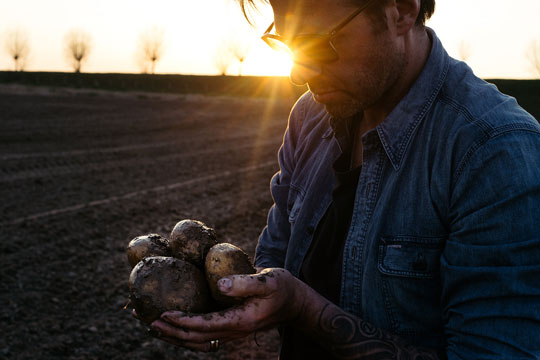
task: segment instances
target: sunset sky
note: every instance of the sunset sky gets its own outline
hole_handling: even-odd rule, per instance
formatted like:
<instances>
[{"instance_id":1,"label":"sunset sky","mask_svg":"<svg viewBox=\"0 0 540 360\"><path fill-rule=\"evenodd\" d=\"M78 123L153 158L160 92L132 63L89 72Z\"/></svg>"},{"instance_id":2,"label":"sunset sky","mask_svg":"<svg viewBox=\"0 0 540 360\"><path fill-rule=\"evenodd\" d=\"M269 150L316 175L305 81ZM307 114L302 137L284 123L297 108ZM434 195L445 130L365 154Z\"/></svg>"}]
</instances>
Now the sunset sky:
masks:
<instances>
[{"instance_id":1,"label":"sunset sky","mask_svg":"<svg viewBox=\"0 0 540 360\"><path fill-rule=\"evenodd\" d=\"M268 75L287 75L287 61L274 53L258 38L272 20L270 9L263 10L257 21L257 28L248 25L233 0L156 0L152 1L130 0L0 0L0 70L11 70L14 64L4 48L5 35L16 28L28 34L31 50L26 70L35 71L72 71L63 53L64 36L72 28L83 29L92 36L93 47L88 61L83 67L83 72L142 72L135 56L140 33L155 27L164 32L165 50L163 58L157 65L156 73L205 74L218 74L214 62L215 54L227 38L242 39L250 48L242 70L243 74ZM470 48L470 56L467 61L477 75L486 78L532 78L534 74L525 54L532 40L537 38L540 45L540 26L537 21L540 8L540 0L437 0L437 8L434 16L427 25L434 29L451 55L459 58L459 44L465 41ZM238 66L235 62L229 69L228 73L234 75L238 73Z\"/></svg>"}]
</instances>

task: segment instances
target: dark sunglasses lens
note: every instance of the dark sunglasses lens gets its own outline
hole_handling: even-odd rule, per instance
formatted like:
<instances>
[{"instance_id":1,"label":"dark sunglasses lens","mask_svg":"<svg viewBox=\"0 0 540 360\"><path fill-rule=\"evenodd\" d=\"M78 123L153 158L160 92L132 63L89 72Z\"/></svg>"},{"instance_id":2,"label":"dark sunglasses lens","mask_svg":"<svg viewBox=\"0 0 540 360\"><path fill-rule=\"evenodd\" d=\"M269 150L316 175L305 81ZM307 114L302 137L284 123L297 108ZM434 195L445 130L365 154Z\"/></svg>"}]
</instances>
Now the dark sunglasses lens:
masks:
<instances>
[{"instance_id":1,"label":"dark sunglasses lens","mask_svg":"<svg viewBox=\"0 0 540 360\"><path fill-rule=\"evenodd\" d=\"M331 62L337 60L337 55L330 42L327 36L300 36L294 39L291 45L296 59L310 59L317 62Z\"/></svg>"}]
</instances>

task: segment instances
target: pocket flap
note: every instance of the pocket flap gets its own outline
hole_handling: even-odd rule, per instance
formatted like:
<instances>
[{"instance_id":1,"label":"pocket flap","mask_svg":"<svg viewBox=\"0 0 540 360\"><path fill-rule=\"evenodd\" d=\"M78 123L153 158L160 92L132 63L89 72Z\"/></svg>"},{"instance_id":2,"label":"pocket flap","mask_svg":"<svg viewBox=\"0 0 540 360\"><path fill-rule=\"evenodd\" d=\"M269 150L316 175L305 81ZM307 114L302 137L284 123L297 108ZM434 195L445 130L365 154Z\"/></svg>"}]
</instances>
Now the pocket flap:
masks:
<instances>
[{"instance_id":1,"label":"pocket flap","mask_svg":"<svg viewBox=\"0 0 540 360\"><path fill-rule=\"evenodd\" d=\"M440 257L446 237L424 237L402 236L388 236L382 238L379 246L378 263L378 270L384 274L397 276L421 278L432 278L439 273L440 263Z\"/></svg>"}]
</instances>

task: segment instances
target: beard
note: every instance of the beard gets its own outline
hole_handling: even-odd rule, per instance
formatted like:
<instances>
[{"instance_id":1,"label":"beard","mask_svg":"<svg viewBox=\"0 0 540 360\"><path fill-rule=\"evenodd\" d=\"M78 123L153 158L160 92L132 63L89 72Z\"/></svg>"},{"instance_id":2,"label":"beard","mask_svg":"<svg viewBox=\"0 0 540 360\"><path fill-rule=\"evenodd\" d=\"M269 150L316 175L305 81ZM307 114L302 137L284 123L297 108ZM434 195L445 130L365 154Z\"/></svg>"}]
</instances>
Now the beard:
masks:
<instances>
[{"instance_id":1,"label":"beard","mask_svg":"<svg viewBox=\"0 0 540 360\"><path fill-rule=\"evenodd\" d=\"M334 119L339 120L347 119L363 112L365 106L362 102L355 98L349 98L342 102L335 103L331 104L324 104L326 112L331 115Z\"/></svg>"},{"instance_id":2,"label":"beard","mask_svg":"<svg viewBox=\"0 0 540 360\"><path fill-rule=\"evenodd\" d=\"M361 58L358 63L363 65L355 70L349 72L350 75L332 76L332 78L338 78L347 79L335 88L343 89L343 96L337 101L330 103L324 103L326 111L336 120L346 119L359 114L373 106L384 103L387 93L391 91L393 86L399 79L406 65L406 60L405 53L393 43L383 39L377 48L370 52L369 56ZM315 88L331 88L335 86L327 86L323 80L323 75L319 81L314 82Z\"/></svg>"},{"instance_id":3,"label":"beard","mask_svg":"<svg viewBox=\"0 0 540 360\"><path fill-rule=\"evenodd\" d=\"M330 89L335 88L335 85L331 83L322 77L308 84L308 88L312 93L313 100L318 103L324 105L327 113L337 120L349 118L357 114L362 112L365 107L365 104L355 96L353 96L348 92L341 90L344 87L340 87L340 96L336 99L324 101L319 101L316 95L320 90L318 89Z\"/></svg>"}]
</instances>

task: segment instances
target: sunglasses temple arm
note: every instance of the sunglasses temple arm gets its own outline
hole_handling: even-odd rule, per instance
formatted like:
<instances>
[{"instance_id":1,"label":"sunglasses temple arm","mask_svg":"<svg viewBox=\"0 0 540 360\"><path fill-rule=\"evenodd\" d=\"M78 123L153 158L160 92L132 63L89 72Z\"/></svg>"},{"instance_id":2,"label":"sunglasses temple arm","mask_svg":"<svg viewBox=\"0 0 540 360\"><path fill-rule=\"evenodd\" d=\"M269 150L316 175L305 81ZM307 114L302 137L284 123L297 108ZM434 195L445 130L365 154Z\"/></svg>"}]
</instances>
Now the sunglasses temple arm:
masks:
<instances>
[{"instance_id":1,"label":"sunglasses temple arm","mask_svg":"<svg viewBox=\"0 0 540 360\"><path fill-rule=\"evenodd\" d=\"M330 32L330 36L332 36L340 30L347 24L355 17L367 8L374 0L368 0L363 6L359 8L353 13L339 24Z\"/></svg>"},{"instance_id":2,"label":"sunglasses temple arm","mask_svg":"<svg viewBox=\"0 0 540 360\"><path fill-rule=\"evenodd\" d=\"M269 33L274 26L274 22L273 21L265 32L265 34Z\"/></svg>"}]
</instances>

